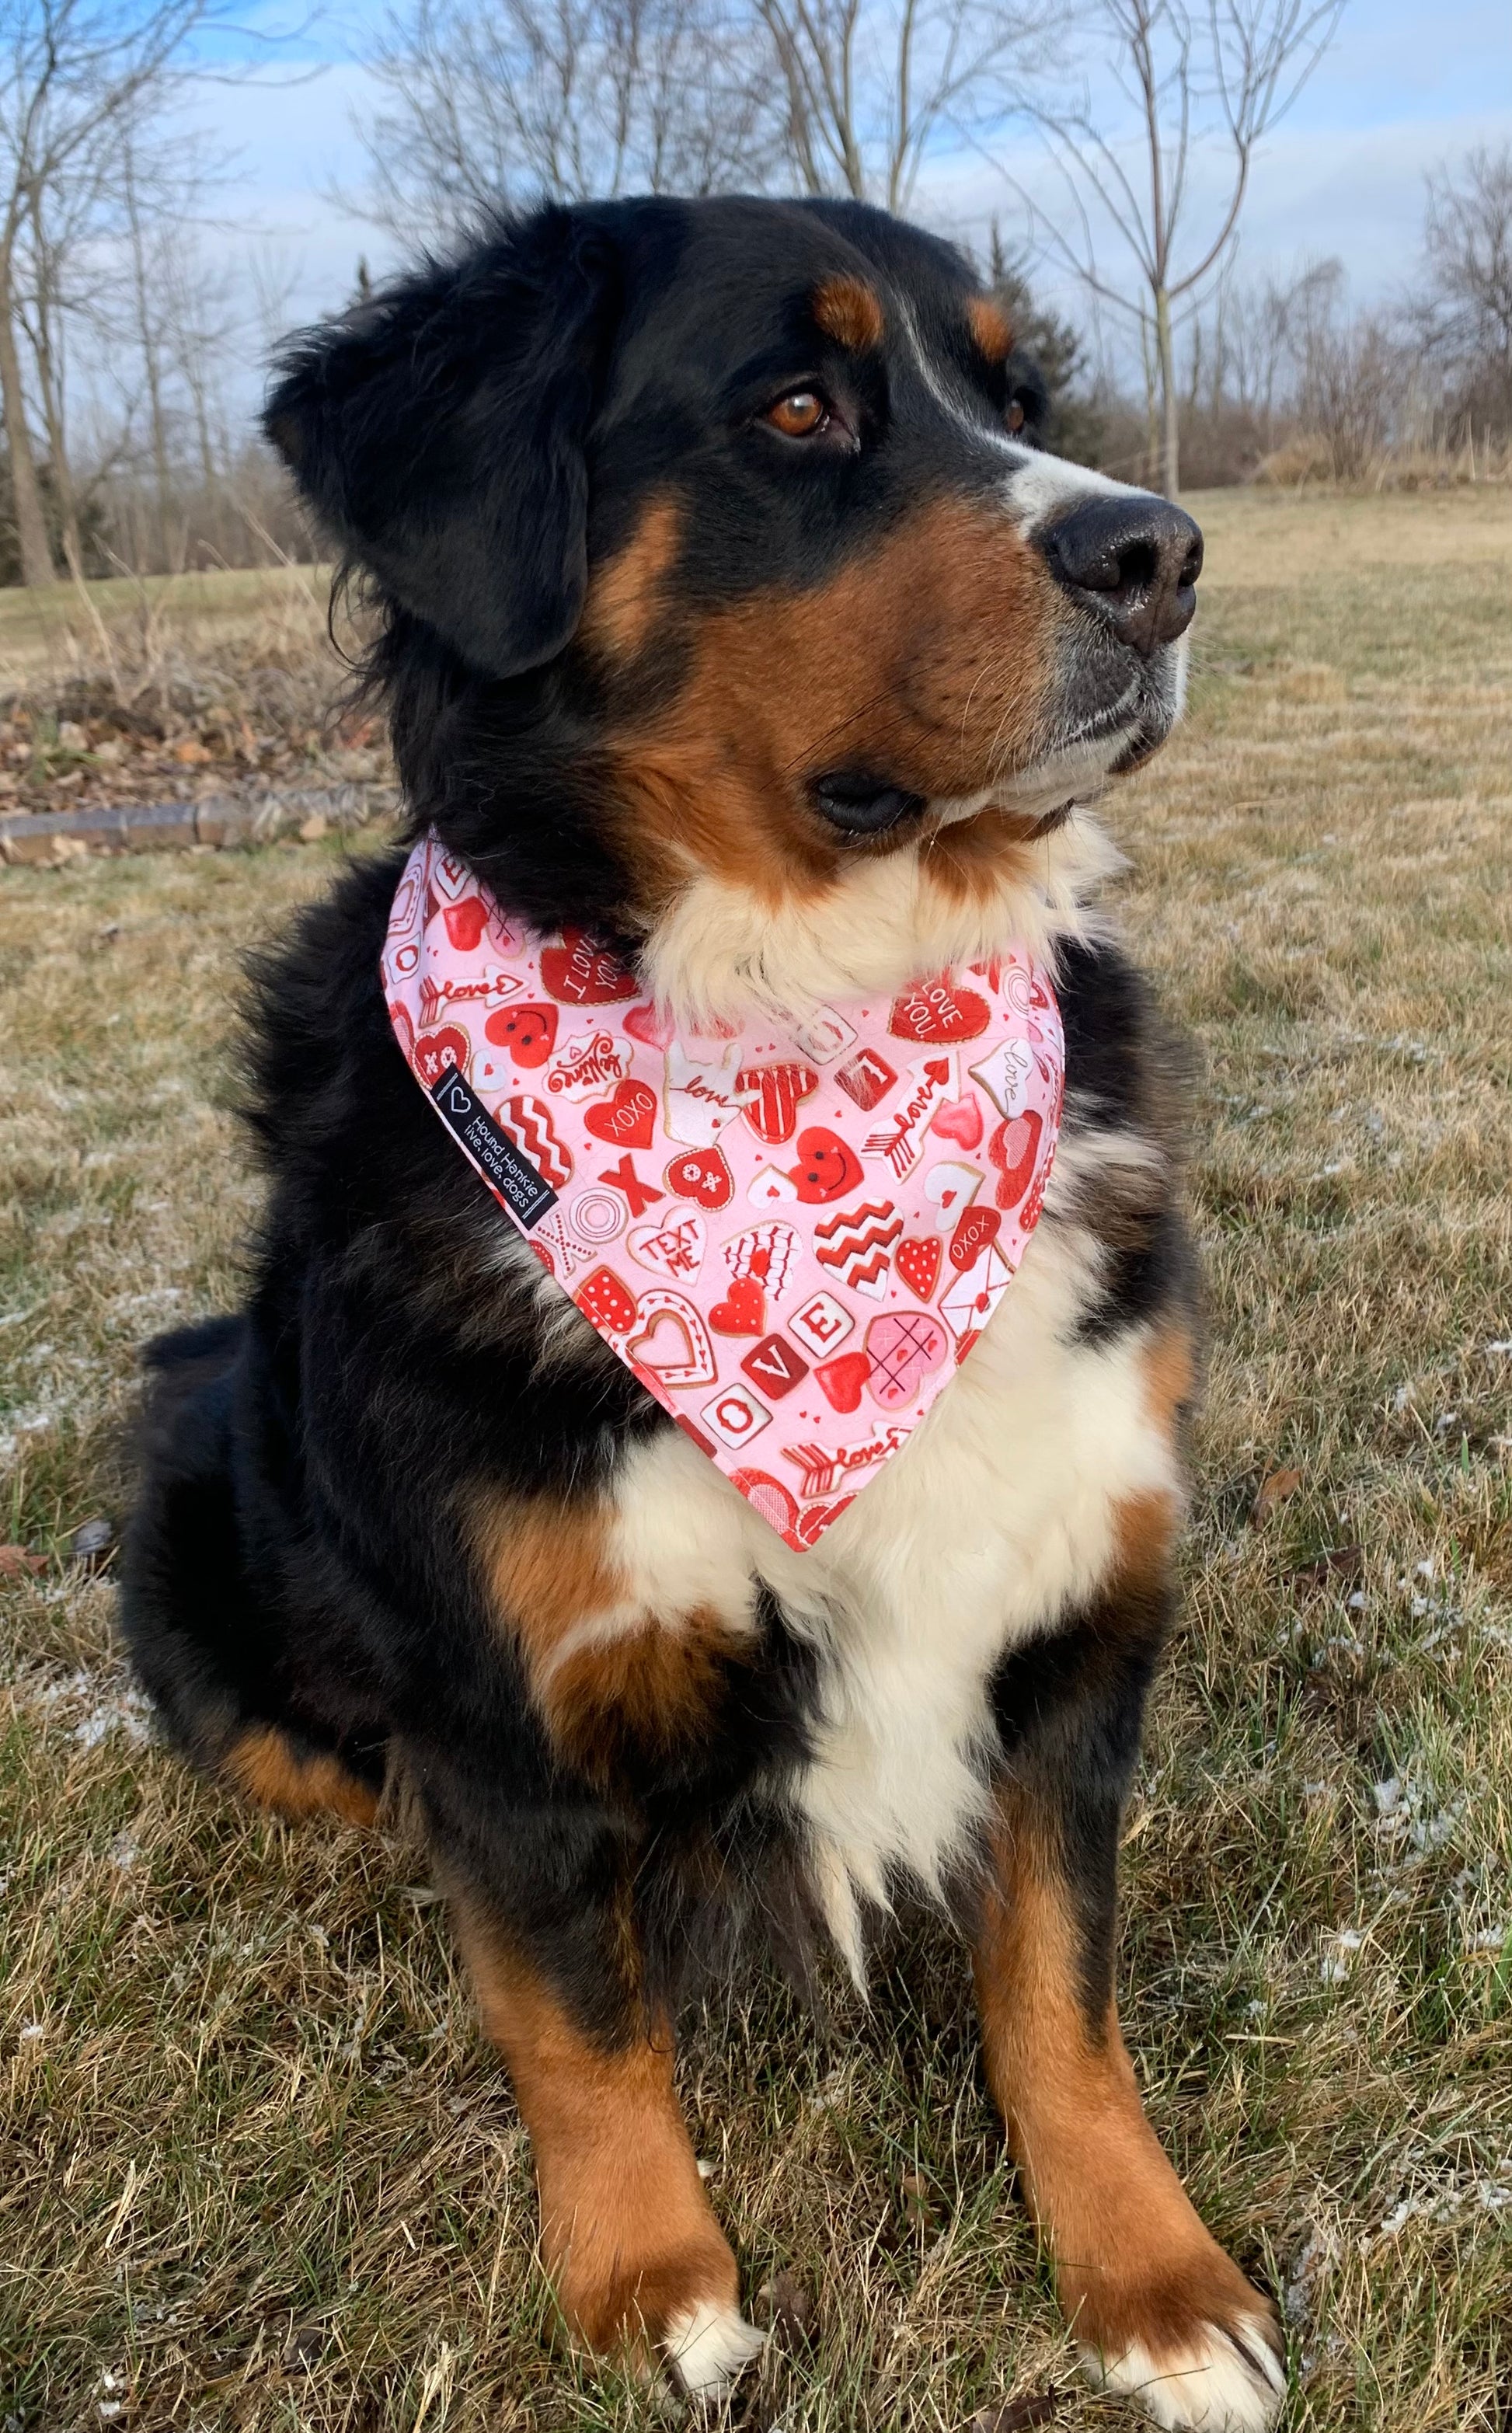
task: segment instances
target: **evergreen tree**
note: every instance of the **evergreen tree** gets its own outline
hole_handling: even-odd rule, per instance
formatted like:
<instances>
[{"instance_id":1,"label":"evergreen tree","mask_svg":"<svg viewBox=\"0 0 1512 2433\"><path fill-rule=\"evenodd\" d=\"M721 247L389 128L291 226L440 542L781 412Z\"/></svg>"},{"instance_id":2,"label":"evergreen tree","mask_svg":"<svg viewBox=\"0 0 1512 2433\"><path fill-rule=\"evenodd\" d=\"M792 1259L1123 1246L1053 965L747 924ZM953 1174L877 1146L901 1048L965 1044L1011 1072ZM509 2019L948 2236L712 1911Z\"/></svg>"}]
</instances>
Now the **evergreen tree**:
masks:
<instances>
[{"instance_id":1,"label":"evergreen tree","mask_svg":"<svg viewBox=\"0 0 1512 2433\"><path fill-rule=\"evenodd\" d=\"M1023 260L1009 253L995 219L992 226L986 276L990 290L1013 330L1015 357L1023 357L1027 374L1037 373L1049 405L1045 442L1056 452L1079 463L1096 464L1103 439L1103 420L1089 391L1085 343L1074 324L1041 307L1036 301Z\"/></svg>"}]
</instances>

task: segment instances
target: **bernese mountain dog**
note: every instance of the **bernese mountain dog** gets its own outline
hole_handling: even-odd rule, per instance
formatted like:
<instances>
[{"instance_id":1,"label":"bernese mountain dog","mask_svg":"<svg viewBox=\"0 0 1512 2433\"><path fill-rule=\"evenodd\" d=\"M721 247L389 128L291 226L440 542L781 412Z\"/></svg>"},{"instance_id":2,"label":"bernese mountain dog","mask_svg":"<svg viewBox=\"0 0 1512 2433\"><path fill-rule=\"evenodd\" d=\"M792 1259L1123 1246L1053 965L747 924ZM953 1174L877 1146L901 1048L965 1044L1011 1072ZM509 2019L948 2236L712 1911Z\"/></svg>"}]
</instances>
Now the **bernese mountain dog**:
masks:
<instances>
[{"instance_id":1,"label":"bernese mountain dog","mask_svg":"<svg viewBox=\"0 0 1512 2433\"><path fill-rule=\"evenodd\" d=\"M990 1320L910 1438L810 1544L779 1532L551 1275L442 1122L401 1049L379 971L405 852L362 857L255 967L246 1104L269 1186L246 1307L150 1346L142 1488L124 1562L125 1629L171 1738L202 1768L279 1812L367 1821L404 1784L533 2145L544 2254L570 2337L717 2396L759 2350L675 2094L674 2027L693 1987L742 1933L840 1957L858 1978L880 1916L910 1889L945 1909L971 1952L987 2076L1087 2370L1169 2426L1268 2427L1285 2389L1278 2316L1208 2235L1146 2120L1113 2004L1116 1849L1148 1691L1168 1627L1198 1349L1194 1265L1181 1208L1181 1060L1096 902L1114 859L1085 805L1160 745L1179 714L1202 540L1186 514L1047 452L1043 389L995 303L954 247L862 204L733 197L556 206L496 222L285 351L265 428L374 609L366 679L386 704L413 843L431 833L514 923L618 960L665 1025L695 1031L895 993L1024 945L1053 975L1065 1038L1063 1116L1041 1220Z\"/></svg>"}]
</instances>

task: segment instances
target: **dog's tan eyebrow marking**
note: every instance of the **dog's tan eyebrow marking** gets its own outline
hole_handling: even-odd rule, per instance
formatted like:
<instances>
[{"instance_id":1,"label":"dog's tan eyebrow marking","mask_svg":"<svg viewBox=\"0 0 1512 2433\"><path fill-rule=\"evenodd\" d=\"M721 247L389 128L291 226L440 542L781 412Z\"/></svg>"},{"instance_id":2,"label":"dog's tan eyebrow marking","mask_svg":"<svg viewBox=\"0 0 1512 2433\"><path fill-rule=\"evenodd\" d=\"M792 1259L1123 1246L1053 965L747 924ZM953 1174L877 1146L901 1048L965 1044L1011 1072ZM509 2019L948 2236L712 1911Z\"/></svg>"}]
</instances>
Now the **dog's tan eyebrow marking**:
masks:
<instances>
[{"instance_id":1,"label":"dog's tan eyebrow marking","mask_svg":"<svg viewBox=\"0 0 1512 2433\"><path fill-rule=\"evenodd\" d=\"M848 349L858 352L879 346L887 327L881 304L872 288L860 278L850 275L834 275L821 283L812 296L813 315L822 332Z\"/></svg>"},{"instance_id":2,"label":"dog's tan eyebrow marking","mask_svg":"<svg viewBox=\"0 0 1512 2433\"><path fill-rule=\"evenodd\" d=\"M977 296L969 299L966 310L972 336L979 351L994 364L1005 361L1012 347L1012 332L1009 320L999 306L989 298Z\"/></svg>"}]
</instances>

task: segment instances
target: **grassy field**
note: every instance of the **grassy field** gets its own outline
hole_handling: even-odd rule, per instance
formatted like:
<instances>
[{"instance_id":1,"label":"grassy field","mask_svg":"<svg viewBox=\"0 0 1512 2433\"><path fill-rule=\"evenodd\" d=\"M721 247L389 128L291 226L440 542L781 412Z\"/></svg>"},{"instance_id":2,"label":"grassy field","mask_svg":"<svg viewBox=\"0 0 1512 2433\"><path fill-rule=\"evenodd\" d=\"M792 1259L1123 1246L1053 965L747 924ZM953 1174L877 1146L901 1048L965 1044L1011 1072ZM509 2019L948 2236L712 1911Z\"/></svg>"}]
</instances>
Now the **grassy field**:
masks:
<instances>
[{"instance_id":1,"label":"grassy field","mask_svg":"<svg viewBox=\"0 0 1512 2433\"><path fill-rule=\"evenodd\" d=\"M358 787L378 791L343 799L342 816L388 808L391 769L380 721L339 696L344 687L326 635L330 575L317 568L291 566L0 590L0 814L76 814L134 806L227 796L256 811L268 794ZM61 840L51 848L60 863L71 858ZM341 618L336 630L350 641L355 631Z\"/></svg>"},{"instance_id":2,"label":"grassy field","mask_svg":"<svg viewBox=\"0 0 1512 2433\"><path fill-rule=\"evenodd\" d=\"M1201 1433L1184 1631L1161 1691L1126 1847L1125 2013L1157 2123L1215 2232L1283 2293L1294 2351L1289 2433L1507 2433L1512 2424L1512 497L1315 501L1230 494L1198 502L1212 547L1191 721L1112 810L1132 864L1123 910L1141 953L1204 1053L1195 1192L1210 1282L1215 1357ZM48 1559L0 1585L7 1671L0 1828L0 2056L8 2080L0 2159L0 2419L8 2427L599 2433L676 2422L671 2401L587 2377L550 2348L551 2314L532 2268L529 2156L412 1847L335 1829L288 1832L195 1784L153 1744L111 1640L111 1586L67 1561L69 1532L122 1505L115 1437L144 1334L232 1299L255 1192L224 1104L235 958L331 876L331 845L0 873L0 1536ZM753 2288L786 2267L817 2301L815 2342L777 2362L740 2420L799 2433L949 2432L1011 2394L1059 2390L1058 2433L1142 2421L1080 2393L977 2070L961 1959L925 1927L902 1938L868 2015L843 2003L824 2033L766 1987L691 2028L682 2074L688 2112Z\"/></svg>"},{"instance_id":3,"label":"grassy field","mask_svg":"<svg viewBox=\"0 0 1512 2433\"><path fill-rule=\"evenodd\" d=\"M98 657L102 632L110 645L130 653L141 648L143 635L171 634L176 641L237 638L273 621L291 621L315 644L325 618L320 572L306 566L283 568L195 571L170 576L117 577L78 586L63 581L47 589L0 588L0 688Z\"/></svg>"}]
</instances>

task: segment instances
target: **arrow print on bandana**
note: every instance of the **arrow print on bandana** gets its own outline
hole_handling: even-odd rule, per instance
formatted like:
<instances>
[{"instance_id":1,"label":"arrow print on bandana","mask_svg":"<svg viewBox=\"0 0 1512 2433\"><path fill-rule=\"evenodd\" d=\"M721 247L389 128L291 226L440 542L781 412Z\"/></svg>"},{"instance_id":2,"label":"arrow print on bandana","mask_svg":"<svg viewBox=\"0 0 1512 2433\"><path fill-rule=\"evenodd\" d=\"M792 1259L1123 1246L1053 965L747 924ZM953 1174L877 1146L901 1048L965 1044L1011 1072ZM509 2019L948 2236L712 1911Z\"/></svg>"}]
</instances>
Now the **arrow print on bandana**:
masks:
<instances>
[{"instance_id":1,"label":"arrow print on bandana","mask_svg":"<svg viewBox=\"0 0 1512 2433\"><path fill-rule=\"evenodd\" d=\"M919 1158L922 1135L931 1116L946 1097L953 1097L957 1087L954 1058L948 1053L932 1057L910 1067L910 1085L907 1100L896 1110L890 1124L866 1135L862 1143L863 1155L886 1158L896 1181L905 1179Z\"/></svg>"},{"instance_id":2,"label":"arrow print on bandana","mask_svg":"<svg viewBox=\"0 0 1512 2433\"><path fill-rule=\"evenodd\" d=\"M625 1195L633 1219L640 1217L649 1206L662 1199L666 1196L660 1188L641 1182L636 1173L630 1154L626 1152L618 1165L600 1175L599 1180L611 1184Z\"/></svg>"}]
</instances>

